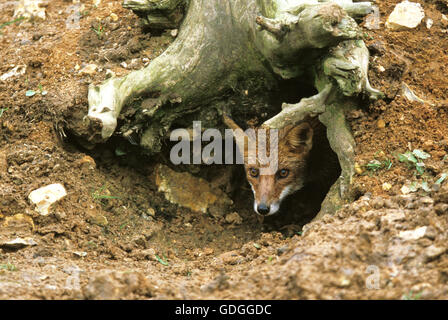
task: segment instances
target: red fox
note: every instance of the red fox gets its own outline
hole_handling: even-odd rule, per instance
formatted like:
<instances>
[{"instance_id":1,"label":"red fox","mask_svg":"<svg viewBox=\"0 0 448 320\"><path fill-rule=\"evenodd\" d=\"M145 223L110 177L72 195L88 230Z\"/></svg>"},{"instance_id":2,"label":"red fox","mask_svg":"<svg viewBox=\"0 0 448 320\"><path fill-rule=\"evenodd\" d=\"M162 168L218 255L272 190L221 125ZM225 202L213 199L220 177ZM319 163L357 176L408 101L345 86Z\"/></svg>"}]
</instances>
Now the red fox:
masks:
<instances>
[{"instance_id":1,"label":"red fox","mask_svg":"<svg viewBox=\"0 0 448 320\"><path fill-rule=\"evenodd\" d=\"M326 138L326 127L316 118L308 118L294 126L287 126L278 130L278 163L272 170L260 164L258 160L249 162L247 143L250 137L240 130L242 130L233 120L224 115L224 121L227 126L232 129L237 142L237 146L244 157L244 162L247 179L252 189L255 198L253 207L256 213L263 216L273 215L278 212L284 199L307 186L317 187L316 192L322 193L319 205L328 190L339 174L339 163ZM244 135L245 141L244 145L238 143L241 139L239 135ZM266 134L267 146L270 136L268 131ZM264 175L260 172L264 169ZM312 199L305 199L306 202ZM258 137L257 143L258 150Z\"/></svg>"}]
</instances>

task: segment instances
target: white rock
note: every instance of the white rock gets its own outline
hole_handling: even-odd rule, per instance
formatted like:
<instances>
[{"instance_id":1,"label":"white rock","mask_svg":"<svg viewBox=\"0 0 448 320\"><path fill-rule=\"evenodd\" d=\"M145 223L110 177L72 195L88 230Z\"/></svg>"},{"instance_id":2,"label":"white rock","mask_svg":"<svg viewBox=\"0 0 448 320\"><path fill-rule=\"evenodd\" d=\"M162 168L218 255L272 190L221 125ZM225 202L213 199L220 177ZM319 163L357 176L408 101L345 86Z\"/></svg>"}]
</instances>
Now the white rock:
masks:
<instances>
[{"instance_id":1,"label":"white rock","mask_svg":"<svg viewBox=\"0 0 448 320\"><path fill-rule=\"evenodd\" d=\"M389 191L392 187L393 186L389 183L385 182L384 184L383 182L382 189L385 191Z\"/></svg>"},{"instance_id":2,"label":"white rock","mask_svg":"<svg viewBox=\"0 0 448 320\"><path fill-rule=\"evenodd\" d=\"M378 6L372 6L373 12L366 16L365 23L364 25L367 29L372 30L376 30L380 29L380 12Z\"/></svg>"},{"instance_id":3,"label":"white rock","mask_svg":"<svg viewBox=\"0 0 448 320\"><path fill-rule=\"evenodd\" d=\"M1 76L0 75L0 80L4 81L12 77L19 76L24 74L26 70L26 65L18 65L12 69Z\"/></svg>"},{"instance_id":4,"label":"white rock","mask_svg":"<svg viewBox=\"0 0 448 320\"><path fill-rule=\"evenodd\" d=\"M60 184L53 184L37 189L31 192L29 196L29 200L36 205L36 209L41 215L45 215L49 214L49 209L51 205L61 199L67 195L65 188Z\"/></svg>"},{"instance_id":5,"label":"white rock","mask_svg":"<svg viewBox=\"0 0 448 320\"><path fill-rule=\"evenodd\" d=\"M17 5L14 12L14 17L22 17L30 19L40 19L45 20L46 16L45 9L40 6L44 3L43 2L42 0L20 0L17 4Z\"/></svg>"},{"instance_id":6,"label":"white rock","mask_svg":"<svg viewBox=\"0 0 448 320\"><path fill-rule=\"evenodd\" d=\"M79 71L80 74L86 74L91 75L95 73L97 69L97 65L93 64L89 64L84 67L84 68Z\"/></svg>"},{"instance_id":7,"label":"white rock","mask_svg":"<svg viewBox=\"0 0 448 320\"><path fill-rule=\"evenodd\" d=\"M414 230L405 231L401 231L398 236L404 240L416 240L421 238L425 235L427 227L425 225L424 227L420 227Z\"/></svg>"},{"instance_id":8,"label":"white rock","mask_svg":"<svg viewBox=\"0 0 448 320\"><path fill-rule=\"evenodd\" d=\"M392 30L404 30L411 29L417 27L425 16L424 10L419 3L410 2L406 0L396 5L396 6L386 22L386 27Z\"/></svg>"},{"instance_id":9,"label":"white rock","mask_svg":"<svg viewBox=\"0 0 448 320\"><path fill-rule=\"evenodd\" d=\"M110 69L106 69L106 79L113 77L115 77L116 74Z\"/></svg>"},{"instance_id":10,"label":"white rock","mask_svg":"<svg viewBox=\"0 0 448 320\"><path fill-rule=\"evenodd\" d=\"M426 25L427 29L430 29L433 25L433 20L429 18L427 19L426 20Z\"/></svg>"},{"instance_id":11,"label":"white rock","mask_svg":"<svg viewBox=\"0 0 448 320\"><path fill-rule=\"evenodd\" d=\"M7 242L0 243L0 247L1 247L8 250L17 250L27 246L33 246L37 245L36 241L34 239L30 238L16 238L16 239L9 241L5 241Z\"/></svg>"}]
</instances>

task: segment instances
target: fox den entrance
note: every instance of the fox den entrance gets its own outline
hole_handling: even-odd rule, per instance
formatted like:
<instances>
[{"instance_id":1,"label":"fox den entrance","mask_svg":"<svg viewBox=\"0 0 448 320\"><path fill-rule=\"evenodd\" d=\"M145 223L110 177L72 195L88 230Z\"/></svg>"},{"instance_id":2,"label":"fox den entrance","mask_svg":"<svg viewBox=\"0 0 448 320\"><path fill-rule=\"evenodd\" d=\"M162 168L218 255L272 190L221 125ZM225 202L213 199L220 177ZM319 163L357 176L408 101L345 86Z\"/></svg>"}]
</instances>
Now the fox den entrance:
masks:
<instances>
[{"instance_id":1,"label":"fox den entrance","mask_svg":"<svg viewBox=\"0 0 448 320\"><path fill-rule=\"evenodd\" d=\"M236 207L240 206L250 210L262 220L264 227L268 229L281 230L291 226L299 228L314 218L321 209L321 205L331 187L341 174L341 168L336 154L331 148L328 140L326 127L315 117L308 117L296 125L283 128L278 131L278 167L275 172L262 176L257 165L250 165L245 160L245 165L235 169L234 192L233 197ZM278 90L270 102L279 113L282 103L296 103L304 97L312 96L317 93L313 87L296 79L281 82ZM244 131L248 128L241 123L241 127L231 120L226 124L234 129L240 128ZM268 117L275 116L271 113Z\"/></svg>"}]
</instances>

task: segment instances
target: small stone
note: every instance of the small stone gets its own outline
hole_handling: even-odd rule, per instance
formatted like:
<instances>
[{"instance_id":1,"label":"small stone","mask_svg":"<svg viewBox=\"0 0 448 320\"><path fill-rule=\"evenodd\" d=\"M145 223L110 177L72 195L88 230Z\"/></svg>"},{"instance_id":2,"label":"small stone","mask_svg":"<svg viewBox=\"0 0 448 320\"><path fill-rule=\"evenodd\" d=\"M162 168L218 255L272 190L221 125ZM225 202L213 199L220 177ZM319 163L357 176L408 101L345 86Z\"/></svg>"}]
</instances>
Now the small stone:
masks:
<instances>
[{"instance_id":1,"label":"small stone","mask_svg":"<svg viewBox=\"0 0 448 320\"><path fill-rule=\"evenodd\" d=\"M377 65L377 70L380 72L385 72L386 69L381 65L379 65L378 67Z\"/></svg>"},{"instance_id":2,"label":"small stone","mask_svg":"<svg viewBox=\"0 0 448 320\"><path fill-rule=\"evenodd\" d=\"M23 214L17 214L15 215L6 217L4 221L2 226L9 229L20 230L24 230L29 229L30 231L34 231L35 227L33 220L30 216Z\"/></svg>"},{"instance_id":3,"label":"small stone","mask_svg":"<svg viewBox=\"0 0 448 320\"><path fill-rule=\"evenodd\" d=\"M107 80L108 78L115 77L116 74L110 69L106 69L106 76Z\"/></svg>"},{"instance_id":4,"label":"small stone","mask_svg":"<svg viewBox=\"0 0 448 320\"><path fill-rule=\"evenodd\" d=\"M79 160L79 166L83 168L87 168L91 170L95 169L96 168L96 164L94 159L91 157L87 155L85 156Z\"/></svg>"},{"instance_id":5,"label":"small stone","mask_svg":"<svg viewBox=\"0 0 448 320\"><path fill-rule=\"evenodd\" d=\"M226 214L225 220L227 223L232 224L238 225L242 224L243 220L240 215L236 212L234 212L227 215Z\"/></svg>"},{"instance_id":6,"label":"small stone","mask_svg":"<svg viewBox=\"0 0 448 320\"><path fill-rule=\"evenodd\" d=\"M16 66L12 69L4 74L0 76L0 80L4 81L10 78L22 75L25 73L27 67L25 66L27 65L19 65L17 66Z\"/></svg>"},{"instance_id":7,"label":"small stone","mask_svg":"<svg viewBox=\"0 0 448 320\"><path fill-rule=\"evenodd\" d=\"M210 248L204 248L203 252L205 256L206 255L212 255L214 253L214 249Z\"/></svg>"},{"instance_id":8,"label":"small stone","mask_svg":"<svg viewBox=\"0 0 448 320\"><path fill-rule=\"evenodd\" d=\"M150 208L147 209L147 214L152 217L155 217L156 213L155 209L150 207Z\"/></svg>"},{"instance_id":9,"label":"small stone","mask_svg":"<svg viewBox=\"0 0 448 320\"><path fill-rule=\"evenodd\" d=\"M354 167L356 173L360 175L362 174L364 170L363 169L359 164L360 163L355 162Z\"/></svg>"},{"instance_id":10,"label":"small stone","mask_svg":"<svg viewBox=\"0 0 448 320\"><path fill-rule=\"evenodd\" d=\"M379 119L377 122L377 127L380 129L385 128L386 124L384 120L383 119Z\"/></svg>"},{"instance_id":11,"label":"small stone","mask_svg":"<svg viewBox=\"0 0 448 320\"><path fill-rule=\"evenodd\" d=\"M437 203L439 204L435 205L434 209L435 209L436 214L440 215L444 214L448 212L448 204L444 203Z\"/></svg>"},{"instance_id":12,"label":"small stone","mask_svg":"<svg viewBox=\"0 0 448 320\"><path fill-rule=\"evenodd\" d=\"M15 7L13 18L23 17L27 19L34 20L40 19L41 20L45 20L46 16L45 9L43 6L44 2L41 0L20 0L17 4L16 9Z\"/></svg>"},{"instance_id":13,"label":"small stone","mask_svg":"<svg viewBox=\"0 0 448 320\"><path fill-rule=\"evenodd\" d=\"M423 237L425 235L427 228L425 225L424 227L420 227L414 230L402 231L399 233L399 237L403 239L404 240L416 240Z\"/></svg>"},{"instance_id":14,"label":"small stone","mask_svg":"<svg viewBox=\"0 0 448 320\"><path fill-rule=\"evenodd\" d=\"M439 185L441 184L434 183L433 185L432 183L431 189L433 192L437 192L439 191L441 186Z\"/></svg>"},{"instance_id":15,"label":"small stone","mask_svg":"<svg viewBox=\"0 0 448 320\"><path fill-rule=\"evenodd\" d=\"M170 35L173 37L176 37L178 34L178 29L174 29L170 31Z\"/></svg>"},{"instance_id":16,"label":"small stone","mask_svg":"<svg viewBox=\"0 0 448 320\"><path fill-rule=\"evenodd\" d=\"M378 6L374 6L376 5L372 6L373 12L366 16L364 27L365 27L370 30L376 30L380 29L380 14Z\"/></svg>"},{"instance_id":17,"label":"small stone","mask_svg":"<svg viewBox=\"0 0 448 320\"><path fill-rule=\"evenodd\" d=\"M400 221L404 221L406 218L405 212L402 210L388 210L386 214L380 218L382 223L386 222L389 223L394 223Z\"/></svg>"},{"instance_id":18,"label":"small stone","mask_svg":"<svg viewBox=\"0 0 448 320\"><path fill-rule=\"evenodd\" d=\"M429 18L427 18L426 21L426 28L429 29L433 26L433 20Z\"/></svg>"},{"instance_id":19,"label":"small stone","mask_svg":"<svg viewBox=\"0 0 448 320\"><path fill-rule=\"evenodd\" d=\"M277 255L279 256L289 251L291 249L287 246L284 246L277 249Z\"/></svg>"},{"instance_id":20,"label":"small stone","mask_svg":"<svg viewBox=\"0 0 448 320\"><path fill-rule=\"evenodd\" d=\"M425 238L427 238L431 240L435 240L437 236L438 232L437 231L434 227L430 226L429 225L425 233Z\"/></svg>"},{"instance_id":21,"label":"small stone","mask_svg":"<svg viewBox=\"0 0 448 320\"><path fill-rule=\"evenodd\" d=\"M16 239L0 243L0 248L1 248L8 251L15 251L23 248L29 246L33 246L37 245L36 241L34 239L30 238L16 238Z\"/></svg>"},{"instance_id":22,"label":"small stone","mask_svg":"<svg viewBox=\"0 0 448 320\"><path fill-rule=\"evenodd\" d=\"M125 69L128 67L127 63L124 61L120 63L120 66Z\"/></svg>"},{"instance_id":23,"label":"small stone","mask_svg":"<svg viewBox=\"0 0 448 320\"><path fill-rule=\"evenodd\" d=\"M114 13L112 13L111 12L110 17L112 20L114 22L118 21L119 17Z\"/></svg>"},{"instance_id":24,"label":"small stone","mask_svg":"<svg viewBox=\"0 0 448 320\"><path fill-rule=\"evenodd\" d=\"M370 201L371 206L376 209L380 209L384 207L384 199L381 197L378 197L374 198L374 199Z\"/></svg>"},{"instance_id":25,"label":"small stone","mask_svg":"<svg viewBox=\"0 0 448 320\"><path fill-rule=\"evenodd\" d=\"M224 264L235 265L241 263L243 259L242 258L236 251L229 251L231 252L226 252L220 255L219 257Z\"/></svg>"},{"instance_id":26,"label":"small stone","mask_svg":"<svg viewBox=\"0 0 448 320\"><path fill-rule=\"evenodd\" d=\"M344 277L343 276L340 280L340 284L339 282L340 287L349 287L351 283L352 282L348 279Z\"/></svg>"},{"instance_id":27,"label":"small stone","mask_svg":"<svg viewBox=\"0 0 448 320\"><path fill-rule=\"evenodd\" d=\"M78 257L83 257L87 256L87 252L74 251L73 254Z\"/></svg>"},{"instance_id":28,"label":"small stone","mask_svg":"<svg viewBox=\"0 0 448 320\"><path fill-rule=\"evenodd\" d=\"M89 64L79 71L80 75L81 74L93 75L96 71L97 69L97 65L95 64Z\"/></svg>"},{"instance_id":29,"label":"small stone","mask_svg":"<svg viewBox=\"0 0 448 320\"><path fill-rule=\"evenodd\" d=\"M392 187L393 186L389 183L386 182L382 184L382 189L385 191L389 191Z\"/></svg>"},{"instance_id":30,"label":"small stone","mask_svg":"<svg viewBox=\"0 0 448 320\"><path fill-rule=\"evenodd\" d=\"M92 211L88 214L87 221L89 222L96 225L101 226L103 227L108 225L108 221L106 217L105 216Z\"/></svg>"},{"instance_id":31,"label":"small stone","mask_svg":"<svg viewBox=\"0 0 448 320\"><path fill-rule=\"evenodd\" d=\"M42 215L48 215L50 206L67 195L67 193L63 185L59 184L52 184L45 187L32 191L29 196L29 200L36 205L36 210Z\"/></svg>"},{"instance_id":32,"label":"small stone","mask_svg":"<svg viewBox=\"0 0 448 320\"><path fill-rule=\"evenodd\" d=\"M229 208L233 203L231 199L222 191L218 188L213 188L209 182L201 178L198 178L186 172L180 173L175 171L164 165L159 165L156 170L156 183L159 192L163 192L166 199L172 203L185 207L197 212L206 213L208 212L213 215L222 216L227 213Z\"/></svg>"},{"instance_id":33,"label":"small stone","mask_svg":"<svg viewBox=\"0 0 448 320\"><path fill-rule=\"evenodd\" d=\"M434 246L436 245L432 245L426 248L424 253L425 255L425 261L428 262L436 260L439 257L446 252L446 248L440 247Z\"/></svg>"},{"instance_id":34,"label":"small stone","mask_svg":"<svg viewBox=\"0 0 448 320\"><path fill-rule=\"evenodd\" d=\"M401 189L400 189L402 193L402 194L406 195L410 193L411 193L411 189L406 185L403 185Z\"/></svg>"},{"instance_id":35,"label":"small stone","mask_svg":"<svg viewBox=\"0 0 448 320\"><path fill-rule=\"evenodd\" d=\"M395 31L412 29L417 27L425 16L424 10L419 3L410 2L406 0L396 5L396 6L386 22L386 27L390 29Z\"/></svg>"}]
</instances>

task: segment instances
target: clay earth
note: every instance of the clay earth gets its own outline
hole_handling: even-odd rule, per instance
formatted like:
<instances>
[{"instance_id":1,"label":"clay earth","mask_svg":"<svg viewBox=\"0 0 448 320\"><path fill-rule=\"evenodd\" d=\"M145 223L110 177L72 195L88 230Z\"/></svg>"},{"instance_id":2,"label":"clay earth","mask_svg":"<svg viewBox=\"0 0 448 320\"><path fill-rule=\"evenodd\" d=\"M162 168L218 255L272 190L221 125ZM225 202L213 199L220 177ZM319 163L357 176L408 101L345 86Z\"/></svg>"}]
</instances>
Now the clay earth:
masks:
<instances>
[{"instance_id":1,"label":"clay earth","mask_svg":"<svg viewBox=\"0 0 448 320\"><path fill-rule=\"evenodd\" d=\"M387 94L385 98L346 115L356 141L356 172L353 185L359 196L357 200L339 209L336 214L305 225L301 231L291 234L277 230L264 230L252 210L251 189L243 183L235 196L227 189L228 167L212 169L199 184L192 174L191 183L202 192L210 192L198 204L193 195L191 208L176 205L158 190L162 172L170 176L159 161L134 154L122 154L116 144L102 144L90 151L74 139L60 136L59 123L87 113L87 85L105 80L107 68L119 76L142 67L160 54L174 39L170 31L153 34L143 32L135 15L121 6L121 1L103 0L96 6L90 1L80 1L85 5L77 28L66 28L72 12L72 1L54 0L45 5L46 19L42 21L21 21L2 25L12 20L15 1L1 1L0 6L0 77L20 65L17 71L26 70L0 82L0 299L356 299L448 299L448 183L445 179L448 165L448 39L448 2L441 0L419 1L432 25L424 21L413 30L391 31L385 27L386 19L399 1L376 1L381 15L380 28L371 30L364 27L366 43L371 54L369 76L372 86ZM54 183L63 183L68 195L52 205L49 215L41 215L27 197L32 191ZM208 204L210 199L223 193L232 200L231 206L224 200L224 215L203 214L196 206ZM418 173L416 164L399 156L415 150L427 152L423 174ZM410 101L403 92L403 83L424 101ZM90 64L96 64L96 70L83 69Z\"/></svg>"}]
</instances>

